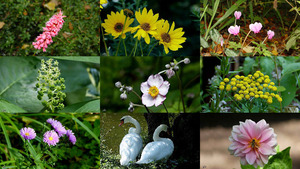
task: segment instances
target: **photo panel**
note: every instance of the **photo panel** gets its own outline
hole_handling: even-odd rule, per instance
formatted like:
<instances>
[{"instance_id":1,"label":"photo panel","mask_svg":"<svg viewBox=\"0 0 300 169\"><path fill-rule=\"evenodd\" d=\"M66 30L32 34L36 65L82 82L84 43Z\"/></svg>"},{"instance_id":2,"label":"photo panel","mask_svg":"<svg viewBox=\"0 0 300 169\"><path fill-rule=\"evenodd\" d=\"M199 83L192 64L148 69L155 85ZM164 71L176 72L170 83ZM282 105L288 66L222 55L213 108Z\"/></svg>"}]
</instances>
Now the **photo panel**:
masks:
<instances>
[{"instance_id":1,"label":"photo panel","mask_svg":"<svg viewBox=\"0 0 300 169\"><path fill-rule=\"evenodd\" d=\"M0 112L13 113L27 112L34 113L51 113L70 112L83 113L100 112L100 57L65 57L61 56L59 57L0 57L0 72L2 79L0 83Z\"/></svg>"},{"instance_id":2,"label":"photo panel","mask_svg":"<svg viewBox=\"0 0 300 169\"><path fill-rule=\"evenodd\" d=\"M100 168L111 168L126 167L131 169L140 168L199 168L199 127L199 113L101 113L101 117L100 126L101 130L100 135Z\"/></svg>"},{"instance_id":3,"label":"photo panel","mask_svg":"<svg viewBox=\"0 0 300 169\"><path fill-rule=\"evenodd\" d=\"M240 114L234 113L222 113L218 114L210 113L200 113L200 168L209 168L213 169L222 168L226 169L239 168L254 168L258 167L265 168L299 168L299 161L300 157L299 150L299 134L298 130L300 121L300 115L293 113L253 113L255 114L249 113Z\"/></svg>"},{"instance_id":4,"label":"photo panel","mask_svg":"<svg viewBox=\"0 0 300 169\"><path fill-rule=\"evenodd\" d=\"M101 107L101 112L144 112L152 113L165 112L175 113L180 112L190 112L195 113L200 111L200 107L199 103L200 99L199 93L199 58L195 57L180 57L176 58L168 57L133 57L129 58L123 57L101 57Z\"/></svg>"},{"instance_id":5,"label":"photo panel","mask_svg":"<svg viewBox=\"0 0 300 169\"><path fill-rule=\"evenodd\" d=\"M202 57L202 67L201 98L202 112L238 112L243 113L274 112L281 113L279 112L298 113L300 108L298 91L299 85L299 70L300 62L299 57L289 56L291 57L277 56L265 57Z\"/></svg>"},{"instance_id":6,"label":"photo panel","mask_svg":"<svg viewBox=\"0 0 300 169\"><path fill-rule=\"evenodd\" d=\"M99 137L100 133L100 113L19 113L15 114L9 113L0 113L0 131L1 135L0 140L0 162L2 167L7 168L21 168L25 167L48 168L82 168L99 169L99 165L100 141Z\"/></svg>"}]
</instances>

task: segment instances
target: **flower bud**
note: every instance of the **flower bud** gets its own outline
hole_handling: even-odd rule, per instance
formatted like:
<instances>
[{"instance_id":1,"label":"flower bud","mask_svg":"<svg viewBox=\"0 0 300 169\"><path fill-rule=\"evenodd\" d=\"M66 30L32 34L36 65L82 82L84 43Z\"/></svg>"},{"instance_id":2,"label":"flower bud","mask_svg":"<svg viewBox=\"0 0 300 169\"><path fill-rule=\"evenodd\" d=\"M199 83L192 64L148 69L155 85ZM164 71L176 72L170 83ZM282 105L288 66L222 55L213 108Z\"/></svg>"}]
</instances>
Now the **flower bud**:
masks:
<instances>
[{"instance_id":1,"label":"flower bud","mask_svg":"<svg viewBox=\"0 0 300 169\"><path fill-rule=\"evenodd\" d=\"M127 96L125 92L121 94L120 97L122 100L126 100L127 98Z\"/></svg>"},{"instance_id":2,"label":"flower bud","mask_svg":"<svg viewBox=\"0 0 300 169\"><path fill-rule=\"evenodd\" d=\"M185 58L184 61L185 64L189 64L190 63L190 59L189 58Z\"/></svg>"},{"instance_id":3,"label":"flower bud","mask_svg":"<svg viewBox=\"0 0 300 169\"><path fill-rule=\"evenodd\" d=\"M122 85L120 81L119 81L115 83L115 85L117 88L121 88Z\"/></svg>"}]
</instances>

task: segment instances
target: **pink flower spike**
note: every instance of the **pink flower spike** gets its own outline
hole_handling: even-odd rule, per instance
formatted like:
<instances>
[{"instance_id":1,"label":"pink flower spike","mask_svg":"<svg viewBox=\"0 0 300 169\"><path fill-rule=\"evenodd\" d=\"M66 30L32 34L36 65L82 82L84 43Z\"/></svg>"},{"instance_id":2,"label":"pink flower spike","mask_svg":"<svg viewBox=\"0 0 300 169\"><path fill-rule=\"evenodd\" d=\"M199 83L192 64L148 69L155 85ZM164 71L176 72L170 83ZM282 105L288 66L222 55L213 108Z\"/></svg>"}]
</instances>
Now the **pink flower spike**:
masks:
<instances>
[{"instance_id":1,"label":"pink flower spike","mask_svg":"<svg viewBox=\"0 0 300 169\"><path fill-rule=\"evenodd\" d=\"M48 45L52 43L52 37L56 36L62 27L64 22L63 18L67 16L63 16L62 12L60 10L60 12L52 16L46 24L46 27L43 27L43 31L45 31L37 37L36 40L38 42L34 42L32 43L34 47L34 48L39 49L43 48L43 52L46 52L46 47L47 49Z\"/></svg>"},{"instance_id":2,"label":"pink flower spike","mask_svg":"<svg viewBox=\"0 0 300 169\"><path fill-rule=\"evenodd\" d=\"M236 11L235 10L234 15L237 20L240 19L240 18L242 14L240 11Z\"/></svg>"},{"instance_id":3,"label":"pink flower spike","mask_svg":"<svg viewBox=\"0 0 300 169\"><path fill-rule=\"evenodd\" d=\"M260 29L261 31L262 25L262 24L258 22L253 23L255 24L250 24L249 27L249 29L255 33L259 33Z\"/></svg>"},{"instance_id":4,"label":"pink flower spike","mask_svg":"<svg viewBox=\"0 0 300 169\"><path fill-rule=\"evenodd\" d=\"M228 149L231 155L242 158L240 159L241 165L247 165L249 164L257 168L258 165L262 167L268 163L268 159L270 155L275 155L276 153L275 147L277 146L277 136L274 132L273 128L270 128L264 119L256 123L251 120L247 120L244 122L240 122L240 125L235 125L232 130L231 135L229 139L232 143Z\"/></svg>"},{"instance_id":5,"label":"pink flower spike","mask_svg":"<svg viewBox=\"0 0 300 169\"><path fill-rule=\"evenodd\" d=\"M240 30L240 26L234 25L236 26L231 26L228 28L228 32L231 34L236 35L238 35Z\"/></svg>"},{"instance_id":6,"label":"pink flower spike","mask_svg":"<svg viewBox=\"0 0 300 169\"><path fill-rule=\"evenodd\" d=\"M269 30L267 33L268 35L268 39L272 39L275 34L274 31Z\"/></svg>"}]
</instances>

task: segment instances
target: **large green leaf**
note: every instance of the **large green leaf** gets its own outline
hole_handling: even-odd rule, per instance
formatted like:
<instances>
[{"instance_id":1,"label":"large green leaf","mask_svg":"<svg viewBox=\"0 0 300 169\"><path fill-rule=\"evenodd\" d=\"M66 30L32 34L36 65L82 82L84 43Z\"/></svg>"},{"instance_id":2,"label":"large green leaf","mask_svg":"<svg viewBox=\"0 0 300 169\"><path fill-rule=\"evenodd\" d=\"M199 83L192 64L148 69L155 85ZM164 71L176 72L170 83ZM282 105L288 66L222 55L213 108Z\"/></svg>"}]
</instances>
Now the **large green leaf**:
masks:
<instances>
[{"instance_id":1,"label":"large green leaf","mask_svg":"<svg viewBox=\"0 0 300 169\"><path fill-rule=\"evenodd\" d=\"M288 64L284 64L283 66L283 70L282 72L283 76L284 76L297 71L300 71L300 63L292 63Z\"/></svg>"},{"instance_id":2,"label":"large green leaf","mask_svg":"<svg viewBox=\"0 0 300 169\"><path fill-rule=\"evenodd\" d=\"M50 57L52 58L62 60L76 61L83 62L88 62L93 63L100 64L100 57L96 56L56 56L54 57Z\"/></svg>"},{"instance_id":3,"label":"large green leaf","mask_svg":"<svg viewBox=\"0 0 300 169\"><path fill-rule=\"evenodd\" d=\"M281 79L280 84L280 85L285 87L286 89L285 91L281 93L282 99L283 99L282 104L283 108L284 107L290 104L294 98L295 97L297 88L295 84L296 84L296 79L294 75L292 74L288 74L286 75Z\"/></svg>"},{"instance_id":4,"label":"large green leaf","mask_svg":"<svg viewBox=\"0 0 300 169\"><path fill-rule=\"evenodd\" d=\"M37 98L37 94L34 88L36 83L37 71L37 65L39 64L40 60L36 58L30 57L27 58L23 57L4 57L0 59L0 78L1 76L0 84L0 98L1 98L13 104L18 106L27 111L36 112L40 111L43 107L41 103ZM0 110L4 108L0 108Z\"/></svg>"},{"instance_id":5,"label":"large green leaf","mask_svg":"<svg viewBox=\"0 0 300 169\"><path fill-rule=\"evenodd\" d=\"M61 112L62 112L71 113L69 112L84 113L90 112L99 113L100 111L100 100L94 100L92 101L82 102L71 105L66 107L62 110L58 111Z\"/></svg>"},{"instance_id":6,"label":"large green leaf","mask_svg":"<svg viewBox=\"0 0 300 169\"><path fill-rule=\"evenodd\" d=\"M275 67L273 60L269 57L260 57L260 65L262 69L262 73L263 72L271 77L271 75L272 71L276 68Z\"/></svg>"},{"instance_id":7,"label":"large green leaf","mask_svg":"<svg viewBox=\"0 0 300 169\"><path fill-rule=\"evenodd\" d=\"M271 157L268 162L269 163L264 166L264 169L276 169L274 168L283 169L292 169L292 160L290 156L290 147L289 147L284 150Z\"/></svg>"},{"instance_id":8,"label":"large green leaf","mask_svg":"<svg viewBox=\"0 0 300 169\"><path fill-rule=\"evenodd\" d=\"M21 113L28 112L23 109L13 104L8 102L5 100L0 99L0 110L1 114L3 112L9 113L13 113L16 112Z\"/></svg>"}]
</instances>

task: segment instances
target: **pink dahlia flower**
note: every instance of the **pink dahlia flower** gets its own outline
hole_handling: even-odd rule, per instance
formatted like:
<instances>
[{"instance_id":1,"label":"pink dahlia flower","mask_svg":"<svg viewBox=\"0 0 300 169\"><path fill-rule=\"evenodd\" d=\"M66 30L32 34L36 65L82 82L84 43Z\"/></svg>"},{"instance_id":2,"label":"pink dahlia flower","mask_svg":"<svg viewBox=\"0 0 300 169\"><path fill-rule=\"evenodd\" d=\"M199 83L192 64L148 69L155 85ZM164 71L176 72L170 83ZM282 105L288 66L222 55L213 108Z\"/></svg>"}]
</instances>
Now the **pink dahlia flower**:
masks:
<instances>
[{"instance_id":1,"label":"pink dahlia flower","mask_svg":"<svg viewBox=\"0 0 300 169\"><path fill-rule=\"evenodd\" d=\"M254 32L255 33L259 33L260 29L261 31L262 25L262 24L258 22L253 23L255 24L250 24L249 26L250 30Z\"/></svg>"},{"instance_id":2,"label":"pink dahlia flower","mask_svg":"<svg viewBox=\"0 0 300 169\"><path fill-rule=\"evenodd\" d=\"M157 106L161 105L166 98L166 95L168 92L170 84L168 81L164 81L164 80L161 75L158 74L149 76L147 81L142 83L140 89L142 92L143 93L142 98L142 102L145 106L150 107L154 105L157 107Z\"/></svg>"},{"instance_id":3,"label":"pink dahlia flower","mask_svg":"<svg viewBox=\"0 0 300 169\"><path fill-rule=\"evenodd\" d=\"M240 26L234 25L236 26L231 26L228 28L228 32L231 34L236 35L238 35L240 30Z\"/></svg>"},{"instance_id":4,"label":"pink dahlia flower","mask_svg":"<svg viewBox=\"0 0 300 169\"><path fill-rule=\"evenodd\" d=\"M236 11L235 10L234 15L237 20L240 19L240 18L242 14L240 11Z\"/></svg>"},{"instance_id":5,"label":"pink dahlia flower","mask_svg":"<svg viewBox=\"0 0 300 169\"><path fill-rule=\"evenodd\" d=\"M273 128L269 127L265 120L261 120L257 123L251 120L247 120L244 122L240 122L240 125L235 125L232 130L231 135L229 139L232 143L228 149L232 155L236 156L241 158L240 161L242 165L250 164L256 168L258 165L262 167L268 163L268 157L276 154L275 148L277 145L277 136L274 132Z\"/></svg>"},{"instance_id":6,"label":"pink dahlia flower","mask_svg":"<svg viewBox=\"0 0 300 169\"><path fill-rule=\"evenodd\" d=\"M272 39L275 34L274 31L269 30L267 33L268 35L268 39Z\"/></svg>"},{"instance_id":7,"label":"pink dahlia flower","mask_svg":"<svg viewBox=\"0 0 300 169\"><path fill-rule=\"evenodd\" d=\"M25 127L20 130L20 135L26 140L31 140L35 138L36 136L35 130L29 127Z\"/></svg>"},{"instance_id":8,"label":"pink dahlia flower","mask_svg":"<svg viewBox=\"0 0 300 169\"><path fill-rule=\"evenodd\" d=\"M46 27L43 28L43 31L45 31L36 38L36 42L33 42L34 48L39 49L43 48L43 52L46 52L46 47L47 49L48 45L52 43L52 37L56 36L62 27L64 22L63 18L67 16L63 16L62 12L60 11L59 13L52 16L46 24Z\"/></svg>"}]
</instances>

